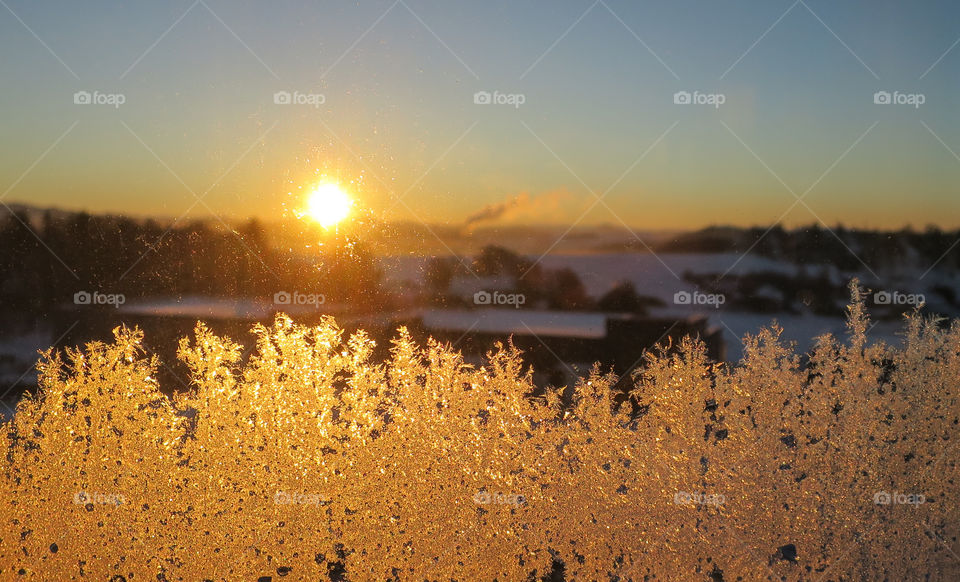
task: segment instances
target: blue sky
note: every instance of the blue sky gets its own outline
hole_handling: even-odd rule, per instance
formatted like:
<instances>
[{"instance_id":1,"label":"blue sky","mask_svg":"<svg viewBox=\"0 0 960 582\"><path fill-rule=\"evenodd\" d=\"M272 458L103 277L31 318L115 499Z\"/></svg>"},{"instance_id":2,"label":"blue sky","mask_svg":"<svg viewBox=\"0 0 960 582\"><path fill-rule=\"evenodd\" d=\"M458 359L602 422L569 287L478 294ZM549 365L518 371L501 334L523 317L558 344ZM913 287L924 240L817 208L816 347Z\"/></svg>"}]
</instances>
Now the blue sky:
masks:
<instances>
[{"instance_id":1,"label":"blue sky","mask_svg":"<svg viewBox=\"0 0 960 582\"><path fill-rule=\"evenodd\" d=\"M960 159L960 121L955 113L960 99L960 8L952 2L676 2L284 2L31 2L4 0L0 15L2 137L0 141L0 191L4 201L139 214L269 218L298 207L308 186L327 175L348 184L359 204L381 218L457 223L484 207L527 194L504 219L531 222L628 224L640 228L700 227L709 224L825 223L858 226L960 226ZM523 95L522 106L474 104L477 90ZM123 105L76 105L76 91L123 94ZM722 106L674 104L677 91L724 95ZM324 95L321 106L274 104L277 91ZM922 106L873 103L876 91L923 96Z\"/></svg>"}]
</instances>

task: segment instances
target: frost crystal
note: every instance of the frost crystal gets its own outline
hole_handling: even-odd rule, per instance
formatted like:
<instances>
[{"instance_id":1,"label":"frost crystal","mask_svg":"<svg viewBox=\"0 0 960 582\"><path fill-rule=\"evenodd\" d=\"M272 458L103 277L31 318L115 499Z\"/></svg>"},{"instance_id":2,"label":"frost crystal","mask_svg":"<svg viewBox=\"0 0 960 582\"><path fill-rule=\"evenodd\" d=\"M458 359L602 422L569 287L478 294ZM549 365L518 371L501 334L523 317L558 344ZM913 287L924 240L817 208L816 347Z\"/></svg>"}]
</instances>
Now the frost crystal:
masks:
<instances>
[{"instance_id":1,"label":"frost crystal","mask_svg":"<svg viewBox=\"0 0 960 582\"><path fill-rule=\"evenodd\" d=\"M193 340L181 342L180 357L192 371L193 389L171 401L154 381L158 361L143 357L140 332L117 329L115 341L43 357L40 395L26 398L4 428L9 443L3 464L0 510L0 579L252 580L286 576L299 580L528 580L561 568L568 580L953 580L960 579L958 437L960 418L960 326L909 318L902 349L868 342L866 315L855 287L848 345L825 335L805 363L773 328L745 338L745 358L732 369L708 361L703 344L686 339L677 351L650 355L625 404L612 397L613 378L596 370L576 386L567 405L554 390L536 399L532 376L513 347L498 346L481 369L466 365L459 354L433 342L421 348L401 329L388 362L371 362L373 343L361 332L345 341L332 319L309 329L280 316L271 328L257 327L258 349L244 364L239 346L199 325Z\"/></svg>"}]
</instances>

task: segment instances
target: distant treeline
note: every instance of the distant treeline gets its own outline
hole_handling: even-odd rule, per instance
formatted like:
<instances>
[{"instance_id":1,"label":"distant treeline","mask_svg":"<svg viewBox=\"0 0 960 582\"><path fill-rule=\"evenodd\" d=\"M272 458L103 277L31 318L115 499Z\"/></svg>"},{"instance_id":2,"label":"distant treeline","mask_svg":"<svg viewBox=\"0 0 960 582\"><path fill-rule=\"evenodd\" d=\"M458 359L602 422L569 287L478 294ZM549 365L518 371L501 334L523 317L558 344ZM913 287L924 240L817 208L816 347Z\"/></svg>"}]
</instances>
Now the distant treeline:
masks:
<instances>
[{"instance_id":1,"label":"distant treeline","mask_svg":"<svg viewBox=\"0 0 960 582\"><path fill-rule=\"evenodd\" d=\"M0 218L0 306L7 310L41 310L53 305L72 302L77 291L125 294L128 301L136 298L193 295L232 297L271 297L279 291L323 294L329 302L349 299L353 304L382 304L379 272L375 259L355 243L332 244L328 250L307 261L302 253L276 250L267 243L267 234L259 222L252 219L234 231L197 221L168 227L155 221L77 213L29 212L16 209Z\"/></svg>"},{"instance_id":2,"label":"distant treeline","mask_svg":"<svg viewBox=\"0 0 960 582\"><path fill-rule=\"evenodd\" d=\"M593 311L647 314L651 307L663 307L665 303L657 298L638 294L634 284L625 280L620 281L604 295L595 299L589 296L579 276L570 268L549 269L531 259L499 246L487 245L475 256L470 264L463 263L454 257L436 257L430 260L425 269L425 287L427 303L448 307L476 307L475 301L452 290L457 278L471 283L474 277L478 283L500 282L507 285L510 293L518 293L523 295L526 306L531 307L565 311Z\"/></svg>"},{"instance_id":3,"label":"distant treeline","mask_svg":"<svg viewBox=\"0 0 960 582\"><path fill-rule=\"evenodd\" d=\"M48 211L17 207L0 217L0 309L33 311L72 301L77 291L125 294L127 299L197 295L217 297L271 297L279 291L323 294L327 301L347 302L357 307L382 308L390 303L390 293L382 287L377 258L357 241L333 240L308 260L304 249L279 249L274 243L282 233L272 232L255 219L232 230L210 221L194 221L169 225L147 219ZM852 271L911 265L956 271L960 265L960 231L944 231L931 227L920 233L909 229L885 232L811 226L787 230L778 225L771 228L712 227L679 235L653 246L655 252L694 253L745 252L803 265L829 265ZM508 250L492 246L484 249L468 266L453 258L433 260L425 272L427 302L452 305L463 300L449 293L450 282L472 270L479 277L503 276L513 280L515 292L525 293L530 303L554 309L596 309L643 312L657 303L652 298L640 297L630 285L619 285L606 297L590 299L576 275L569 269L548 270Z\"/></svg>"},{"instance_id":4,"label":"distant treeline","mask_svg":"<svg viewBox=\"0 0 960 582\"><path fill-rule=\"evenodd\" d=\"M711 227L678 236L654 246L656 252L704 253L727 252L743 253L750 249L751 253L801 264L830 264L845 270L864 270L864 263L872 269L912 264L930 266L939 260L937 268L952 269L960 268L960 247L948 252L960 238L960 230L944 231L932 226L921 232L910 229L890 231L857 230L838 226L828 229L815 224L788 230L779 225L769 228Z\"/></svg>"}]
</instances>

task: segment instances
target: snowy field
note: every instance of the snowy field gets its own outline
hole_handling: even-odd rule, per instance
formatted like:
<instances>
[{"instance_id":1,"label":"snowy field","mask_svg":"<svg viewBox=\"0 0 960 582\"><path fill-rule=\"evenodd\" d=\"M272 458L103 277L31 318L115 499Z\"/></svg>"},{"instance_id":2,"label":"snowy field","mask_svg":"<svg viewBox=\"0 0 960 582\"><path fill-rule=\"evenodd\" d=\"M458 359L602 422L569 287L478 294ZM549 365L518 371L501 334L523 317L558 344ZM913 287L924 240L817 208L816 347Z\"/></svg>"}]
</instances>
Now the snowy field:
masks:
<instances>
[{"instance_id":1,"label":"snowy field","mask_svg":"<svg viewBox=\"0 0 960 582\"><path fill-rule=\"evenodd\" d=\"M775 261L764 257L732 253L722 254L668 254L612 253L604 254L548 255L538 263L546 269L570 268L579 276L588 294L595 298L601 296L621 281L631 281L639 294L659 298L667 306L651 309L651 316L684 317L701 312L709 317L710 325L722 328L727 346L727 360L735 363L742 355L741 337L748 332L752 334L775 320L784 328L782 338L787 341L795 341L800 350L807 351L813 347L815 338L827 332L843 338L845 331L844 319L807 314L762 314L731 310L722 305L718 308L674 304L674 294L681 291L693 292L697 288L684 280L684 273L699 275L741 275L764 272L795 276L802 270L798 265ZM388 286L393 289L416 288L421 284L428 257L383 257L383 272ZM889 343L899 343L900 321L874 321L870 334L871 338ZM832 282L844 286L851 276L830 267L807 267L808 273L817 273L825 268ZM896 284L918 279L922 272L906 270L890 274L890 280ZM956 286L956 280L947 280L933 271L928 277L928 284L942 283ZM872 277L860 275L865 285L869 285Z\"/></svg>"}]
</instances>

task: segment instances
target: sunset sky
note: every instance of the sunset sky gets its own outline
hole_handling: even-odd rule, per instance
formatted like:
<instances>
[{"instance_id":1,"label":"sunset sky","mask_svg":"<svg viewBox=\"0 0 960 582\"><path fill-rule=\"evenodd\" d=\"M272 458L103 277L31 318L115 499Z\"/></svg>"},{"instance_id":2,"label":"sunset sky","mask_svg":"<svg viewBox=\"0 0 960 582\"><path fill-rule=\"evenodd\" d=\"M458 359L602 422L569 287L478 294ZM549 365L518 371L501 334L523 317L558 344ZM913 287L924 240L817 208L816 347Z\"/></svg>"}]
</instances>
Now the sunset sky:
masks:
<instances>
[{"instance_id":1,"label":"sunset sky","mask_svg":"<svg viewBox=\"0 0 960 582\"><path fill-rule=\"evenodd\" d=\"M356 205L383 219L454 223L509 200L504 218L515 223L615 224L647 229L813 222L869 227L960 226L960 53L960 6L956 2L850 1L659 2L602 1L553 2L300 1L40 2L1 0L0 5L0 119L0 200L91 211L166 216L277 217L302 206L305 192L321 178L338 179L356 197ZM677 91L722 96L721 106L674 103ZM477 91L497 92L510 103L475 104ZM78 90L113 102L76 105ZM275 94L284 90L306 103L275 104ZM878 90L907 102L875 104Z\"/></svg>"}]
</instances>

